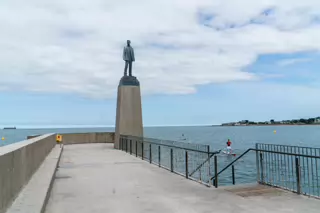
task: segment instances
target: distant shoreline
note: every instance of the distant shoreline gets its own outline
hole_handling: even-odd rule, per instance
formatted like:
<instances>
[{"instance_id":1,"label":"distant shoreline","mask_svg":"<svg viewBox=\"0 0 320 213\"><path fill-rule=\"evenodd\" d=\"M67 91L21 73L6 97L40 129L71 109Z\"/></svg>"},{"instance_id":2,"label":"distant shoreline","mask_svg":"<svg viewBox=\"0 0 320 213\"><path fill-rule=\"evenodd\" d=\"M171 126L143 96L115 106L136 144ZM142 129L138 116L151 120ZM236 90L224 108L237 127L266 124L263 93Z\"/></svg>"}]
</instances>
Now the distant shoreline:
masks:
<instances>
[{"instance_id":1,"label":"distant shoreline","mask_svg":"<svg viewBox=\"0 0 320 213\"><path fill-rule=\"evenodd\" d=\"M239 127L254 126L311 126L320 125L320 123L316 123L318 124L250 124L246 125L248 124L244 125L220 125L218 126L230 127ZM218 125L211 125L213 126L217 126Z\"/></svg>"}]
</instances>

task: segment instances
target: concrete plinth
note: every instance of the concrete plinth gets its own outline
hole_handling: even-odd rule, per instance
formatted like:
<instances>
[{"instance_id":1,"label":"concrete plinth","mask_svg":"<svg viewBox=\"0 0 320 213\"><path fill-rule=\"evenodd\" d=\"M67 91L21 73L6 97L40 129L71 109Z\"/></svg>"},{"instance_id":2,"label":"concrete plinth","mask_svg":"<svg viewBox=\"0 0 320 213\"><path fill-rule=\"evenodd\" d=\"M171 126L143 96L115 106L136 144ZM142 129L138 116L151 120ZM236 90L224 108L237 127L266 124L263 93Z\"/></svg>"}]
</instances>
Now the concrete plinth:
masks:
<instances>
[{"instance_id":1,"label":"concrete plinth","mask_svg":"<svg viewBox=\"0 0 320 213\"><path fill-rule=\"evenodd\" d=\"M114 148L119 149L119 143L120 135L128 135L142 137L143 135L142 109L141 104L141 99L140 86L139 82L136 77L130 76L124 76L120 81L118 88L117 104L116 121Z\"/></svg>"}]
</instances>

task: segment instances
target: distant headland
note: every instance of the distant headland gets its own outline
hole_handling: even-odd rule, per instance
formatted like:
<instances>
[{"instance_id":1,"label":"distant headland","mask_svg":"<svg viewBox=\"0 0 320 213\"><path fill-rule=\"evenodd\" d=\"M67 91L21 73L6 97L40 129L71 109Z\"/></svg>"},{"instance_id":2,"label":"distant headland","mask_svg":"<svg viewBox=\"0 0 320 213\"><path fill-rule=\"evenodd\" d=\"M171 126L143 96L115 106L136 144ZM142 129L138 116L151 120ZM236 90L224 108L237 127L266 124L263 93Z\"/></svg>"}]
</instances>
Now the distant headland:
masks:
<instances>
[{"instance_id":1,"label":"distant headland","mask_svg":"<svg viewBox=\"0 0 320 213\"><path fill-rule=\"evenodd\" d=\"M276 121L273 119L272 119L269 121L257 122L246 120L241 120L243 121L224 123L220 125L223 126L255 126L274 125L320 125L320 117L317 117L313 118L309 118L305 119L303 118L299 119L285 120L280 121Z\"/></svg>"}]
</instances>

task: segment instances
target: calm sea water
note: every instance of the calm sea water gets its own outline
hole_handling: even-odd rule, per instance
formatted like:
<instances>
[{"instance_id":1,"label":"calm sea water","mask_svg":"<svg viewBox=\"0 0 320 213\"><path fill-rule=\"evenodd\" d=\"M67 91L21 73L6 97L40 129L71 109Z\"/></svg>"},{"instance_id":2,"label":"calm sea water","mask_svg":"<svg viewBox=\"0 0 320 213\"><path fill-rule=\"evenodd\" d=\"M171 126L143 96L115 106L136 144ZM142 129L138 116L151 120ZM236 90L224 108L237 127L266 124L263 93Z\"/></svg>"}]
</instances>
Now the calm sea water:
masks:
<instances>
[{"instance_id":1,"label":"calm sea water","mask_svg":"<svg viewBox=\"0 0 320 213\"><path fill-rule=\"evenodd\" d=\"M195 127L146 127L144 130L145 137L173 140L180 140L183 133L188 142L205 144L209 144L212 151L225 148L225 145L228 138L232 141L232 147L235 153L240 154L247 149L255 146L255 143L265 143L302 146L315 147L320 147L320 126L252 126L248 127L242 126L238 127L206 126L199 126ZM29 135L49 133L64 133L87 132L110 132L114 131L114 128L69 128L64 129L27 129L5 130L0 130L0 138L4 137L6 139L0 141L0 146L2 146L23 140ZM243 183L255 181L256 176L255 154L251 153L236 164L236 181ZM219 156L218 161L219 169L231 162L234 158L231 157ZM231 179L231 171L225 171L227 172L220 177L220 184L224 185L230 183Z\"/></svg>"}]
</instances>

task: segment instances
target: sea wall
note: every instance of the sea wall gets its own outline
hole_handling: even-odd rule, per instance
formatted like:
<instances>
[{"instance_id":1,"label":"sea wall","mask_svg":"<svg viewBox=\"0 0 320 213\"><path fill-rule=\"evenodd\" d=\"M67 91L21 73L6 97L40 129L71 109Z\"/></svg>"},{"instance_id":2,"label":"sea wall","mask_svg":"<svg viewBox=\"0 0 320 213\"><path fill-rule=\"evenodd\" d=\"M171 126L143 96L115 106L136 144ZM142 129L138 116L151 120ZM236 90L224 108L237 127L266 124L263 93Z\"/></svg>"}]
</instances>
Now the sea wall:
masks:
<instances>
[{"instance_id":1,"label":"sea wall","mask_svg":"<svg viewBox=\"0 0 320 213\"><path fill-rule=\"evenodd\" d=\"M64 145L73 144L94 143L114 143L114 132L96 132L92 133L75 133L61 134L62 136L62 140Z\"/></svg>"},{"instance_id":2,"label":"sea wall","mask_svg":"<svg viewBox=\"0 0 320 213\"><path fill-rule=\"evenodd\" d=\"M95 143L114 143L115 132L95 132L91 133L61 133L63 142L64 145L73 144ZM34 135L32 136L28 136L27 138L29 139L41 136L39 135Z\"/></svg>"},{"instance_id":3,"label":"sea wall","mask_svg":"<svg viewBox=\"0 0 320 213\"><path fill-rule=\"evenodd\" d=\"M12 202L18 195L21 190L25 184L27 184L31 177L39 167L44 160L56 144L55 138L55 134L48 134L37 137L1 147L0 148L0 213L4 213L7 208L9 207Z\"/></svg>"}]
</instances>

